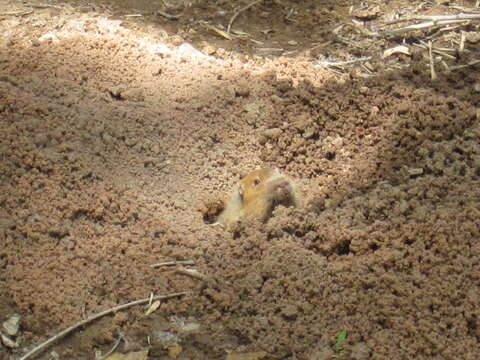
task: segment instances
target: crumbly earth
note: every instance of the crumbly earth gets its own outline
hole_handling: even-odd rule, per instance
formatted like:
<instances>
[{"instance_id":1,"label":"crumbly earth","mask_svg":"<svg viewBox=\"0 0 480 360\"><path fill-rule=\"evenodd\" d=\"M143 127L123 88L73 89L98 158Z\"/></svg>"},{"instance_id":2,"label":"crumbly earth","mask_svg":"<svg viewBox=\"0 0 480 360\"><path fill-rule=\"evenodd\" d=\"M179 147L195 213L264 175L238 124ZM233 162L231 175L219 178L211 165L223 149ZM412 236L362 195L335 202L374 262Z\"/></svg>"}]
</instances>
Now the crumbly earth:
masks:
<instances>
[{"instance_id":1,"label":"crumbly earth","mask_svg":"<svg viewBox=\"0 0 480 360\"><path fill-rule=\"evenodd\" d=\"M23 315L19 349L0 348L1 359L13 359L61 330L97 312L154 294L190 291L189 295L165 301L153 314L145 316L145 306L136 306L86 325L41 354L38 359L51 359L53 349L61 359L92 359L98 349L104 353L123 335L118 351L125 353L150 347L149 359L225 359L228 353L250 353L250 359L332 359L337 335L345 329L348 335L339 359L477 359L480 346L480 143L478 66L447 73L440 68L435 82L423 62L412 59L411 66L378 73L368 78L329 71L316 65L312 54L301 53L310 43L330 34L339 18L348 14L349 1L282 1L296 6L299 16L293 23L278 21L282 9L277 2L265 2L262 8L240 16L234 26L247 32L259 25L275 28L269 49L294 39L300 56L265 57L252 41L238 38L231 42L183 19L121 17L151 11L152 1L50 3L19 16L4 14L25 9L23 1L2 1L0 23L0 322L15 312ZM211 224L240 174L261 166L276 166L298 181L304 195L300 209L279 208L267 223L241 222L230 232ZM236 7L228 2L198 1L187 7L174 7L168 13L186 12L188 19L227 23ZM212 279L206 283L152 263L191 259L197 271ZM183 41L209 52L207 57ZM332 54L341 48L333 44Z\"/></svg>"}]
</instances>

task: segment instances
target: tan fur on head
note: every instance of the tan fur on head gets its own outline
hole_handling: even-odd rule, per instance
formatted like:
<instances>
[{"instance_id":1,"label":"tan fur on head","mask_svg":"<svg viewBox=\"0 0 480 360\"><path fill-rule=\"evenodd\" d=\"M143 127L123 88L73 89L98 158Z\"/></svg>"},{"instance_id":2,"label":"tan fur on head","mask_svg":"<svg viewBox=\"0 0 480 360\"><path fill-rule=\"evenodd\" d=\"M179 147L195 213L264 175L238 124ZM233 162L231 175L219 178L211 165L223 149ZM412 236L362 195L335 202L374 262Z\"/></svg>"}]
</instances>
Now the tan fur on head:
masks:
<instances>
[{"instance_id":1,"label":"tan fur on head","mask_svg":"<svg viewBox=\"0 0 480 360\"><path fill-rule=\"evenodd\" d=\"M291 179L280 173L279 168L263 168L254 171L245 176L236 187L229 200L224 210L218 218L218 222L227 226L237 221L241 218L246 217L254 218L265 222L272 214L274 207L278 205L291 206L297 206L298 202L294 184Z\"/></svg>"}]
</instances>

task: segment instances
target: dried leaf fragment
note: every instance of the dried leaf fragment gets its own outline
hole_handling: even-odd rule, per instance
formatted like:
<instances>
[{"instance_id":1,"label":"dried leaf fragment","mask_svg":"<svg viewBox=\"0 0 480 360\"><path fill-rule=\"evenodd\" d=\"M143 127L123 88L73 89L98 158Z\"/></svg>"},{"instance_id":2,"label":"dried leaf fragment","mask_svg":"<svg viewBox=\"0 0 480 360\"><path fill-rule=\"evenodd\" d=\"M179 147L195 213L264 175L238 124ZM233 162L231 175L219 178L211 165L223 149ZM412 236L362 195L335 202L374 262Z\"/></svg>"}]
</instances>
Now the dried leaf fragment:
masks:
<instances>
[{"instance_id":1,"label":"dried leaf fragment","mask_svg":"<svg viewBox=\"0 0 480 360\"><path fill-rule=\"evenodd\" d=\"M390 48L384 51L383 56L382 56L384 59L391 56L392 55L398 53L404 54L409 56L411 55L408 47L403 45L399 45L392 48Z\"/></svg>"},{"instance_id":2,"label":"dried leaf fragment","mask_svg":"<svg viewBox=\"0 0 480 360\"><path fill-rule=\"evenodd\" d=\"M160 306L160 301L156 300L158 301L153 302L149 307L145 313L145 316L147 316L151 314L157 310Z\"/></svg>"}]
</instances>

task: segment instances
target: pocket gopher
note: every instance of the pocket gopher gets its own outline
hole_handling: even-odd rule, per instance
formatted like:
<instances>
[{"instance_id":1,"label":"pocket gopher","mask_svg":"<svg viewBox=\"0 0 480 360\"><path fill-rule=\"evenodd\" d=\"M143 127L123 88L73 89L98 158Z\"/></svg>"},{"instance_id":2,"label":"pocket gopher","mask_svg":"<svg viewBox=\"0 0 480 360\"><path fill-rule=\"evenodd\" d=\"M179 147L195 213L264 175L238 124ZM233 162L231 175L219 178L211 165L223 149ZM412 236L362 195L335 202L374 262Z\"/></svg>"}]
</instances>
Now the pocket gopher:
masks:
<instances>
[{"instance_id":1,"label":"pocket gopher","mask_svg":"<svg viewBox=\"0 0 480 360\"><path fill-rule=\"evenodd\" d=\"M254 171L245 176L238 184L217 221L227 227L241 218L248 217L266 221L272 214L273 209L278 205L291 206L297 206L297 196L295 193L295 187L291 179L281 174L277 168L263 168Z\"/></svg>"}]
</instances>

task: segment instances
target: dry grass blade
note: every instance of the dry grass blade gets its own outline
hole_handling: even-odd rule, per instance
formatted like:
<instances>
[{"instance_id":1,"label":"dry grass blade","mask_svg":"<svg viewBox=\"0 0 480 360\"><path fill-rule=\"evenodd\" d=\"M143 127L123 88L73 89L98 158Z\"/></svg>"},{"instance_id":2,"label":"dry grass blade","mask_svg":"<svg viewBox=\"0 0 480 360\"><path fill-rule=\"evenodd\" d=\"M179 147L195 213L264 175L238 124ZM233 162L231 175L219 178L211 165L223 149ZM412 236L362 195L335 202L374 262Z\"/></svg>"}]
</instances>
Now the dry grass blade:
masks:
<instances>
[{"instance_id":1,"label":"dry grass blade","mask_svg":"<svg viewBox=\"0 0 480 360\"><path fill-rule=\"evenodd\" d=\"M228 33L215 27L215 26L210 25L205 23L204 26L209 29L213 31L222 37L223 37L229 40L232 40L232 36Z\"/></svg>"},{"instance_id":2,"label":"dry grass blade","mask_svg":"<svg viewBox=\"0 0 480 360\"><path fill-rule=\"evenodd\" d=\"M154 268L167 266L186 265L195 265L195 262L191 260L180 260L176 261L172 261L162 262L149 265Z\"/></svg>"}]
</instances>

